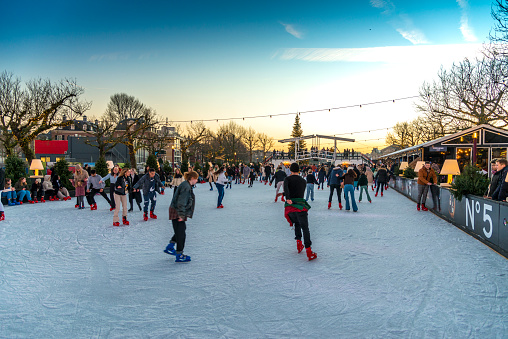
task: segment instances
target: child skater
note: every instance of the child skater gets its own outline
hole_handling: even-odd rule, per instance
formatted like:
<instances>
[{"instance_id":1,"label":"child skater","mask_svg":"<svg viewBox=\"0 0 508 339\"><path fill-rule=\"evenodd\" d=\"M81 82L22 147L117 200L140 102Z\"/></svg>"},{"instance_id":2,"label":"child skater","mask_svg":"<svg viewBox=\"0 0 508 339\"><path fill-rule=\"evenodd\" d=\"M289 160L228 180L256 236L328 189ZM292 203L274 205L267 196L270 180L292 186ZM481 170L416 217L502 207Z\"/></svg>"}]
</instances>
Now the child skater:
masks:
<instances>
[{"instance_id":1,"label":"child skater","mask_svg":"<svg viewBox=\"0 0 508 339\"><path fill-rule=\"evenodd\" d=\"M114 193L115 207L113 221L113 226L120 226L119 219L120 202L122 204L123 212L122 210L123 221L123 225L129 225L129 221L127 219L128 208L127 207L127 194L126 196L127 188L127 178L130 174L129 168L123 168L120 173L114 185L109 188L114 189Z\"/></svg>"},{"instance_id":2,"label":"child skater","mask_svg":"<svg viewBox=\"0 0 508 339\"><path fill-rule=\"evenodd\" d=\"M294 224L295 228L295 238L297 242L297 249L299 254L303 249L305 247L307 255L309 261L317 258L317 253L312 252L310 234L308 226L308 210L312 207L303 199L307 182L299 174L299 167L297 163L292 163L290 167L291 175L284 180L284 195L286 196L285 211L285 215L291 226ZM301 243L302 233L303 231L304 244Z\"/></svg>"},{"instance_id":3,"label":"child skater","mask_svg":"<svg viewBox=\"0 0 508 339\"><path fill-rule=\"evenodd\" d=\"M314 201L314 185L318 183L316 179L312 169L308 169L308 174L306 178L307 186L307 190L306 199L304 200L308 201L309 199L309 194L310 196L312 201Z\"/></svg>"},{"instance_id":4,"label":"child skater","mask_svg":"<svg viewBox=\"0 0 508 339\"><path fill-rule=\"evenodd\" d=\"M174 234L169 243L164 251L165 253L176 256L175 262L187 262L191 261L191 257L183 254L186 236L186 224L187 218L192 218L195 206L195 196L192 188L196 183L198 179L198 174L193 171L184 174L185 181L181 184L179 186L174 195L169 208L169 218L172 222ZM175 242L177 246L175 251Z\"/></svg>"}]
</instances>

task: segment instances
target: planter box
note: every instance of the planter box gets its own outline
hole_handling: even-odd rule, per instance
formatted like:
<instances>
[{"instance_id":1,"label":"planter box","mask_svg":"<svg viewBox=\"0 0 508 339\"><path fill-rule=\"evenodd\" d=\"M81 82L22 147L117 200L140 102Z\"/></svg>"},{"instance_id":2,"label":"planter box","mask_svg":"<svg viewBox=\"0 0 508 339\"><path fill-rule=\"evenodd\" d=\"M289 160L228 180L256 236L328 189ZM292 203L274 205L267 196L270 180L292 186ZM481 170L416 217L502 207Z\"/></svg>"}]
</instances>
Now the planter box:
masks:
<instances>
[{"instance_id":1,"label":"planter box","mask_svg":"<svg viewBox=\"0 0 508 339\"><path fill-rule=\"evenodd\" d=\"M442 209L432 210L432 212L470 234L504 256L508 257L508 203L495 201L476 196L465 196L460 202L454 198L449 189L444 187L436 187L435 190L439 197L438 203ZM418 185L416 181L404 178L397 177L390 181L390 186L407 197L416 202L418 195ZM426 206L430 209L434 207L430 189L429 191Z\"/></svg>"}]
</instances>

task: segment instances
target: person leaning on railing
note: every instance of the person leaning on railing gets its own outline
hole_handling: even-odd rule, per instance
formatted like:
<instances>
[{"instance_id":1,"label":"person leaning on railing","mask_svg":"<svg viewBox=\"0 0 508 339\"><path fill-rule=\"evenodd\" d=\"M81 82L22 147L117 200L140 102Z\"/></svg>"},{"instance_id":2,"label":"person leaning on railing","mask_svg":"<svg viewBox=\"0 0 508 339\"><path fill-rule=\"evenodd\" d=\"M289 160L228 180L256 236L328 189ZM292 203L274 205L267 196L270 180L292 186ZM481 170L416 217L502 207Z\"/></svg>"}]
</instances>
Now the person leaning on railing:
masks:
<instances>
[{"instance_id":1,"label":"person leaning on railing","mask_svg":"<svg viewBox=\"0 0 508 339\"><path fill-rule=\"evenodd\" d=\"M497 164L497 159L495 159L491 161L491 165L493 173L492 176L491 181L486 192L485 193L484 198L488 199L492 199L492 196L499 182L501 171L498 171Z\"/></svg>"}]
</instances>

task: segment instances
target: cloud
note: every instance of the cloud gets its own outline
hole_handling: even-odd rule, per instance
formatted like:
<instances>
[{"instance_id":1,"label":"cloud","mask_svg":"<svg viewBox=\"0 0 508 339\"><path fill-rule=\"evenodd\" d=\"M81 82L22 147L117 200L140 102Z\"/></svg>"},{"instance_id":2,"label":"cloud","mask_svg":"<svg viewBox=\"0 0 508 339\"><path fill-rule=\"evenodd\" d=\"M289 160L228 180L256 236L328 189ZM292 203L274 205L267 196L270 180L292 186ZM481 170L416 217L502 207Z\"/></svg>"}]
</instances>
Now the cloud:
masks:
<instances>
[{"instance_id":1,"label":"cloud","mask_svg":"<svg viewBox=\"0 0 508 339\"><path fill-rule=\"evenodd\" d=\"M473 58L481 53L482 44L455 44L453 45L430 45L408 46L394 46L363 48L292 48L279 51L279 52L273 56L285 61L296 60L311 62L363 62L402 63L424 63L435 62L440 64L448 62L460 61L466 57Z\"/></svg>"},{"instance_id":2,"label":"cloud","mask_svg":"<svg viewBox=\"0 0 508 339\"><path fill-rule=\"evenodd\" d=\"M461 21L460 30L466 42L476 42L479 40L478 39L475 35L473 30L469 25L467 12L468 8L468 4L467 0L457 0L457 2L461 9L462 14L461 17Z\"/></svg>"},{"instance_id":3,"label":"cloud","mask_svg":"<svg viewBox=\"0 0 508 339\"><path fill-rule=\"evenodd\" d=\"M294 26L290 24L286 24L281 22L280 24L284 26L285 30L290 34L299 39L302 39L303 37L303 33L297 30Z\"/></svg>"},{"instance_id":4,"label":"cloud","mask_svg":"<svg viewBox=\"0 0 508 339\"><path fill-rule=\"evenodd\" d=\"M407 30L400 28L395 29L402 35L402 37L411 42L411 43L415 45L428 43L428 42L424 34L419 30L415 29L409 30Z\"/></svg>"}]
</instances>

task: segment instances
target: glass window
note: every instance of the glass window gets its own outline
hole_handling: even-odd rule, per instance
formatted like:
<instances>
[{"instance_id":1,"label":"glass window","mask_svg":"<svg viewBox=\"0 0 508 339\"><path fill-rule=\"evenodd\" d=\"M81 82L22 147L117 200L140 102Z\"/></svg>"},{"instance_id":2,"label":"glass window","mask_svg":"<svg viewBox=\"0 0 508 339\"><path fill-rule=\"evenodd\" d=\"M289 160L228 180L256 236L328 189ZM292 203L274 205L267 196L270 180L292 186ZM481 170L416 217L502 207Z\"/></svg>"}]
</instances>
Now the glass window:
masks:
<instances>
[{"instance_id":1,"label":"glass window","mask_svg":"<svg viewBox=\"0 0 508 339\"><path fill-rule=\"evenodd\" d=\"M493 159L491 160L503 158L501 159L507 159L507 148L492 148L492 152L491 159Z\"/></svg>"},{"instance_id":2,"label":"glass window","mask_svg":"<svg viewBox=\"0 0 508 339\"><path fill-rule=\"evenodd\" d=\"M508 144L508 136L503 135L500 133L494 133L489 131L485 131L485 143L496 144Z\"/></svg>"},{"instance_id":3,"label":"glass window","mask_svg":"<svg viewBox=\"0 0 508 339\"><path fill-rule=\"evenodd\" d=\"M41 161L44 162L50 162L50 157L41 157Z\"/></svg>"},{"instance_id":4,"label":"glass window","mask_svg":"<svg viewBox=\"0 0 508 339\"><path fill-rule=\"evenodd\" d=\"M57 162L63 159L64 158L58 157L56 158L56 162Z\"/></svg>"},{"instance_id":5,"label":"glass window","mask_svg":"<svg viewBox=\"0 0 508 339\"><path fill-rule=\"evenodd\" d=\"M450 140L448 141L443 142L443 144L473 144L473 134L479 132L473 132Z\"/></svg>"},{"instance_id":6,"label":"glass window","mask_svg":"<svg viewBox=\"0 0 508 339\"><path fill-rule=\"evenodd\" d=\"M481 170L483 170L487 172L489 171L489 157L488 159L489 154L488 153L489 149L487 148L477 148L477 159L476 166Z\"/></svg>"},{"instance_id":7,"label":"glass window","mask_svg":"<svg viewBox=\"0 0 508 339\"><path fill-rule=\"evenodd\" d=\"M461 171L463 170L464 166L472 164L471 163L471 149L469 148L457 148L457 160Z\"/></svg>"},{"instance_id":8,"label":"glass window","mask_svg":"<svg viewBox=\"0 0 508 339\"><path fill-rule=\"evenodd\" d=\"M75 130L75 125L73 124L71 124L70 127L71 130Z\"/></svg>"}]
</instances>

